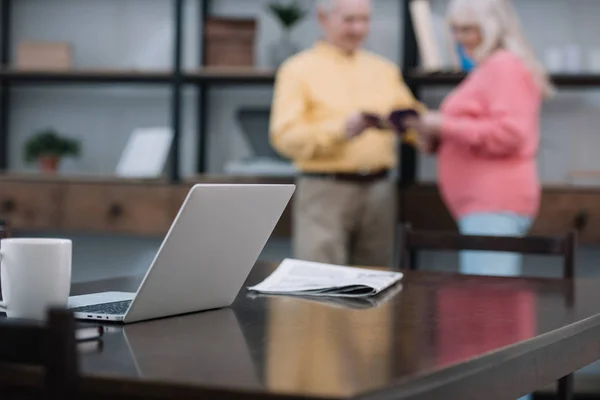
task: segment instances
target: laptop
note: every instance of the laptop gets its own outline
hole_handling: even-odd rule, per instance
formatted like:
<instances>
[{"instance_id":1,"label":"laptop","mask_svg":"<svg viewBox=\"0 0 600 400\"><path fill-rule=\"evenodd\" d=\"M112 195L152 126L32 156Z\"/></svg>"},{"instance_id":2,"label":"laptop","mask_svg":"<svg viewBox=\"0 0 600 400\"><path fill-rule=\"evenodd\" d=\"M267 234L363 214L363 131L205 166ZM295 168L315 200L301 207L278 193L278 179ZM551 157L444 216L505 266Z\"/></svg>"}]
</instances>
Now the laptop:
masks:
<instances>
[{"instance_id":1,"label":"laptop","mask_svg":"<svg viewBox=\"0 0 600 400\"><path fill-rule=\"evenodd\" d=\"M69 306L77 319L100 320L128 323L231 306L295 191L295 185L199 184L192 187L182 205L136 293L108 292L69 297Z\"/></svg>"}]
</instances>

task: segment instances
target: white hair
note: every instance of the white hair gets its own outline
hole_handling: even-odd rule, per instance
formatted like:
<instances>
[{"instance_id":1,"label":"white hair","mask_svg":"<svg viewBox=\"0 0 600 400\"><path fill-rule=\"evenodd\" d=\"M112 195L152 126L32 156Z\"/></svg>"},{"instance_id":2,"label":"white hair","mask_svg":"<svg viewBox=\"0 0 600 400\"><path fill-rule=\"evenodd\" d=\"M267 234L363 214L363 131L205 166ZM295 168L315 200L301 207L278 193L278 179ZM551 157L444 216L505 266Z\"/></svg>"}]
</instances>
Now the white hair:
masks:
<instances>
[{"instance_id":1,"label":"white hair","mask_svg":"<svg viewBox=\"0 0 600 400\"><path fill-rule=\"evenodd\" d=\"M546 98L555 92L546 70L537 59L521 28L516 11L509 0L450 0L447 16L450 23L469 24L474 24L479 26L484 40L474 54L475 61L479 63L486 59L495 51L500 48L510 51L519 57L525 64L542 90Z\"/></svg>"}]
</instances>

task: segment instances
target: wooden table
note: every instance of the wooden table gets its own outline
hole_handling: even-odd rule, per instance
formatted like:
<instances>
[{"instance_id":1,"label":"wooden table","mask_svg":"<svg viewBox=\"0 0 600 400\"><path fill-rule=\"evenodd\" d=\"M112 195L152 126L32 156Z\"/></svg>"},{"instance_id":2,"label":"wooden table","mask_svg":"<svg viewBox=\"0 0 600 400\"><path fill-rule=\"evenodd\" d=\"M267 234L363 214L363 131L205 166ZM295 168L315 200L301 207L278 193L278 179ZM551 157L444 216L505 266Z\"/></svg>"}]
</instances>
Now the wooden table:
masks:
<instances>
[{"instance_id":1,"label":"wooden table","mask_svg":"<svg viewBox=\"0 0 600 400\"><path fill-rule=\"evenodd\" d=\"M331 399L350 398L373 399L514 399L554 382L559 378L600 358L600 281L586 280L566 281L543 279L474 277L428 272L408 272L403 280L402 289L380 304L363 308L347 308L287 297L253 297L243 289L232 308L127 325L107 325L102 352L82 353L83 388L86 393L99 393L114 398L238 398ZM102 290L133 290L140 281L136 278L120 278L112 280L73 285L72 295ZM247 283L256 284L272 270L271 265L257 264ZM24 373L0 379L17 379L27 385L36 381L35 375Z\"/></svg>"}]
</instances>

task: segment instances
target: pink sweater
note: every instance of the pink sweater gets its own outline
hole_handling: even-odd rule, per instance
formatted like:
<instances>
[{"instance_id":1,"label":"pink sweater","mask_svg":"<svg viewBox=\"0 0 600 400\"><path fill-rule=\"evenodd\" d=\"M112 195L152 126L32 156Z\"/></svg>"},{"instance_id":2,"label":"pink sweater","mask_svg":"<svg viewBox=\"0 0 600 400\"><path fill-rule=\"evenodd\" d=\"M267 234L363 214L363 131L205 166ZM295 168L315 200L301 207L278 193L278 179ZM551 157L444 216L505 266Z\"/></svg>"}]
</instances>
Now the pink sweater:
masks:
<instances>
[{"instance_id":1,"label":"pink sweater","mask_svg":"<svg viewBox=\"0 0 600 400\"><path fill-rule=\"evenodd\" d=\"M441 107L442 119L438 164L438 178L440 190L444 201L455 218L476 212L493 212L506 211L533 217L537 214L540 198L540 185L537 171L536 160L539 138L539 117L542 99L541 91L521 59L506 50L499 50L479 66L446 98Z\"/></svg>"}]
</instances>

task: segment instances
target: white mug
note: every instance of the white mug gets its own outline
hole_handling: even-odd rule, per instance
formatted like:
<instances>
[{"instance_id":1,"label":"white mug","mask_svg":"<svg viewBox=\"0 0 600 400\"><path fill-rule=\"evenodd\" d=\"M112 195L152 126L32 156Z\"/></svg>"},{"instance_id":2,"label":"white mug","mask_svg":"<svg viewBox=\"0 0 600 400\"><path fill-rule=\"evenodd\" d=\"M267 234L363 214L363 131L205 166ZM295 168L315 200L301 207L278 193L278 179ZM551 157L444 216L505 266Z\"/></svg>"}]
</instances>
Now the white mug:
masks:
<instances>
[{"instance_id":1,"label":"white mug","mask_svg":"<svg viewBox=\"0 0 600 400\"><path fill-rule=\"evenodd\" d=\"M11 238L0 240L0 279L3 299L0 303L0 308L6 312L8 317L43 320L48 308L55 306L66 307L69 295L71 279L72 245L71 240L63 239Z\"/></svg>"}]
</instances>

